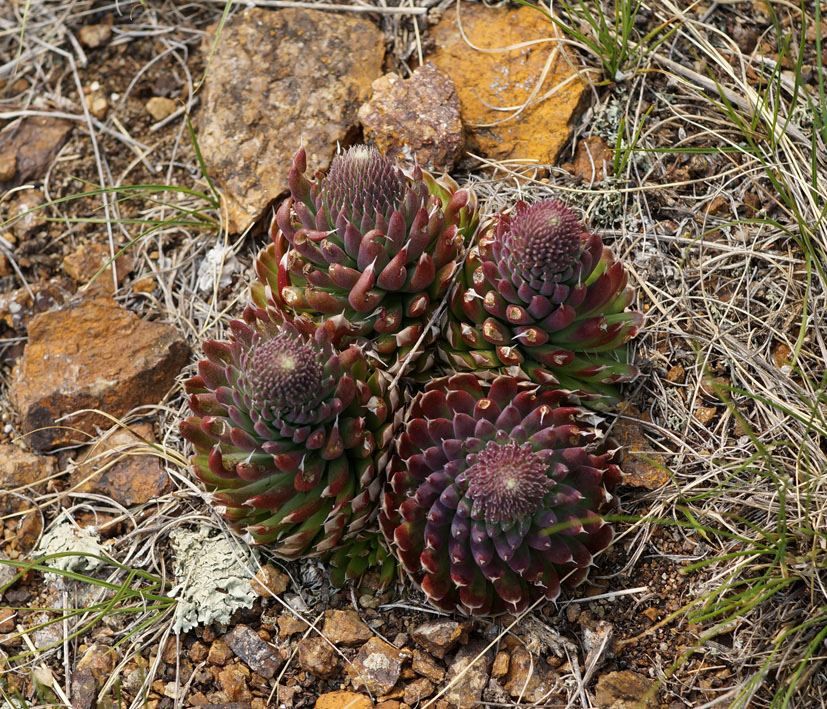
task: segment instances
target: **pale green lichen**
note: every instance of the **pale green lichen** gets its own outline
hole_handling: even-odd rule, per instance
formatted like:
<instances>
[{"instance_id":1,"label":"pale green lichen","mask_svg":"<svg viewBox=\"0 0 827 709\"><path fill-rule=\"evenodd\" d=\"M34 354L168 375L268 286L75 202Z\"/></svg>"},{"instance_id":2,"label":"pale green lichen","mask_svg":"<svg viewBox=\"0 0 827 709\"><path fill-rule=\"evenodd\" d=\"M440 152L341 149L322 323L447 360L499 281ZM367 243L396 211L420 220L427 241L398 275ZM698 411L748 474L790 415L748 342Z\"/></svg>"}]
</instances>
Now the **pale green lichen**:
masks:
<instances>
[{"instance_id":1,"label":"pale green lichen","mask_svg":"<svg viewBox=\"0 0 827 709\"><path fill-rule=\"evenodd\" d=\"M94 571L102 566L106 561L96 557L105 557L105 545L101 543L99 534L91 529L79 527L65 517L58 520L54 527L40 538L40 542L35 552L37 558L47 557L44 561L45 565L54 569L76 573L85 573ZM47 574L47 579L54 580L59 575ZM52 556L60 553L62 556Z\"/></svg>"},{"instance_id":2,"label":"pale green lichen","mask_svg":"<svg viewBox=\"0 0 827 709\"><path fill-rule=\"evenodd\" d=\"M238 541L233 547L223 535L208 527L202 526L195 530L181 528L173 530L170 535L175 554L174 569L177 583L168 594L178 600L173 621L173 630L177 635L199 625L216 622L228 623L235 610L251 607L256 597L251 585L249 568L256 568L255 552Z\"/></svg>"}]
</instances>

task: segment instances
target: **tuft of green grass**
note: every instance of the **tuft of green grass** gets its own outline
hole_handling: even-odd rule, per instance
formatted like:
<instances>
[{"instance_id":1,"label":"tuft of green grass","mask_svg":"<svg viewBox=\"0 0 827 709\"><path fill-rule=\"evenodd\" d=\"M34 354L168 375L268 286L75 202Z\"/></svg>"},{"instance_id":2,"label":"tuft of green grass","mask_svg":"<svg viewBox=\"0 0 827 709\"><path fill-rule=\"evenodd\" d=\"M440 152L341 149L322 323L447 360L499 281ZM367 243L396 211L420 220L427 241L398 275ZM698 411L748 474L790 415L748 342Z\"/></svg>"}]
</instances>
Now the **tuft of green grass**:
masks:
<instances>
[{"instance_id":1,"label":"tuft of green grass","mask_svg":"<svg viewBox=\"0 0 827 709\"><path fill-rule=\"evenodd\" d=\"M634 74L639 64L673 34L677 28L671 19L660 24L642 37L633 40L636 22L643 0L614 0L612 13L605 11L601 2L588 3L583 0L572 2L560 0L554 3L557 13L552 13L542 5L523 0L514 0L519 4L536 9L541 12L564 34L599 61L607 82L623 82Z\"/></svg>"}]
</instances>

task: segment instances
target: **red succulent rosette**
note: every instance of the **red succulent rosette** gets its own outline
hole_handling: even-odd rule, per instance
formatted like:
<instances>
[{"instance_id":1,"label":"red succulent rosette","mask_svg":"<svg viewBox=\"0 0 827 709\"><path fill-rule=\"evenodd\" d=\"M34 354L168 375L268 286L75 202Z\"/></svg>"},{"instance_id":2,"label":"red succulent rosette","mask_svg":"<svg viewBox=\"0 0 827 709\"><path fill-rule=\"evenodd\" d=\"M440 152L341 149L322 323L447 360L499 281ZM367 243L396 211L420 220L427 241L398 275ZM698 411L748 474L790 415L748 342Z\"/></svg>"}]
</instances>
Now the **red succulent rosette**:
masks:
<instances>
[{"instance_id":1,"label":"red succulent rosette","mask_svg":"<svg viewBox=\"0 0 827 709\"><path fill-rule=\"evenodd\" d=\"M581 408L572 394L504 375L487 384L471 374L460 374L434 381L413 402L392 462L379 516L382 530L405 569L435 606L478 614L518 613L540 598L555 600L562 584L575 585L585 580L594 555L612 541L613 529L599 514L613 499L611 494L622 474L615 463L616 451L609 450L596 415Z\"/></svg>"}]
</instances>

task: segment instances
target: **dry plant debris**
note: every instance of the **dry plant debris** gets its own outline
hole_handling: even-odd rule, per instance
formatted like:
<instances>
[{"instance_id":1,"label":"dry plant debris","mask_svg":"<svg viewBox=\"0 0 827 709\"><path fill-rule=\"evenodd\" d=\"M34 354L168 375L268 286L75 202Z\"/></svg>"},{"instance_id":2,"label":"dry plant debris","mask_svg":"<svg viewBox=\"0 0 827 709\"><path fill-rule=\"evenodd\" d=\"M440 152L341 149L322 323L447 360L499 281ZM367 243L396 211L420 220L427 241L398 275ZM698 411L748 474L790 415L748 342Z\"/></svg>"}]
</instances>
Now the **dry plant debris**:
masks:
<instances>
[{"instance_id":1,"label":"dry plant debris","mask_svg":"<svg viewBox=\"0 0 827 709\"><path fill-rule=\"evenodd\" d=\"M0 602L0 700L9 706L201 706L370 707L447 707L461 696L498 706L624 706L649 690L660 706L823 707L825 614L825 340L824 321L827 242L825 136L825 9L777 2L657 3L602 5L609 21L604 37L582 16L557 16L569 29L571 69L585 88L587 103L555 163L466 157L453 176L461 186L473 186L487 214L523 198L562 197L576 207L627 264L647 321L634 356L644 375L624 395L641 414L624 414L647 440L638 450L664 469L669 482L655 489L619 487L618 536L585 586L524 617L472 623L443 657L416 641L423 623L463 621L438 616L416 595L376 591L369 577L352 591L331 590L316 562L292 562L284 567L293 580L280 595L259 596L220 622L173 635L173 530L225 532L188 474L175 424L185 415L180 386L121 416L122 426L150 420L157 440L134 451L159 457L173 490L130 507L102 494L74 491L68 481L81 449L66 446L35 455L7 395L35 313L50 310L76 294L79 284L62 273L64 258L88 248L97 265L101 246L112 256L128 246L133 272L105 274L118 305L147 321L167 323L194 348L206 335L221 339L223 321L242 310L251 251L263 241L258 233L231 235L190 140L184 111L199 121L204 108L201 79L215 74L202 38L222 15L223 2L13 0L0 7L0 356L0 461L19 461L0 467L3 587ZM437 47L434 28L456 18L456 2L417 0L409 3L342 3L334 18L361 18L385 37L385 70L406 79ZM107 564L51 585L43 583L46 565L33 566L32 550L60 517L107 536ZM353 691L355 658L373 637L388 645L387 666L400 661L399 678L385 696ZM357 613L365 628L315 651L321 678L300 662L302 637L327 643L325 613ZM529 90L497 105L502 126L521 125ZM203 266L214 282L199 288L199 270L213 248L242 269ZM29 197L45 204L27 224L7 221ZM154 98L173 101L176 111L157 121L146 107ZM274 675L260 662L254 635L273 652ZM104 437L111 421L98 418L84 445ZM536 93L537 109L556 100L545 82ZM460 18L483 7L462 1ZM85 273L71 258L67 273ZM259 571L248 563L246 582Z\"/></svg>"}]
</instances>

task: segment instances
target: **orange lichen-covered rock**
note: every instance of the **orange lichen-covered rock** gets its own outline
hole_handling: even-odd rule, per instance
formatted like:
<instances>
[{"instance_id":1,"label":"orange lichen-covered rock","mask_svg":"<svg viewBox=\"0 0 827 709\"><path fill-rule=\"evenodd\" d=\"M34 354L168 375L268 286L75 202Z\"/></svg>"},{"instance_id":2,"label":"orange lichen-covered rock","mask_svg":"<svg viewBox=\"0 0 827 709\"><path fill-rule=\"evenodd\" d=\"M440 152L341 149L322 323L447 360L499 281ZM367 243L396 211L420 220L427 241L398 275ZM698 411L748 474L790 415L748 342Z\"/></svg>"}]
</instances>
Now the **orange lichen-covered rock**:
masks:
<instances>
[{"instance_id":1,"label":"orange lichen-covered rock","mask_svg":"<svg viewBox=\"0 0 827 709\"><path fill-rule=\"evenodd\" d=\"M23 430L30 445L38 450L83 441L99 427L108 428L112 422L105 417L87 411L58 422L62 417L80 410L98 409L116 417L122 416L137 406L158 403L166 394L189 357L189 348L184 338L171 326L142 320L136 315L122 308L110 297L96 297L73 302L61 310L42 313L33 318L28 329L29 338L10 390L10 396L19 411Z\"/></svg>"},{"instance_id":2,"label":"orange lichen-covered rock","mask_svg":"<svg viewBox=\"0 0 827 709\"><path fill-rule=\"evenodd\" d=\"M573 71L574 62L566 59L564 47L556 41L556 27L540 12L530 8L491 8L482 4L462 3L460 20L468 42L462 37L455 12L448 12L433 32L436 50L428 59L451 77L459 95L462 118L467 130L466 143L469 152L497 160L510 159L536 160L540 163L553 163L570 135L571 128L584 104L586 85ZM536 93L532 94L550 59L550 69ZM524 105L530 98L530 105L520 112L497 110ZM526 45L506 51L496 51L513 45ZM537 40L549 40L539 43L527 44Z\"/></svg>"}]
</instances>

